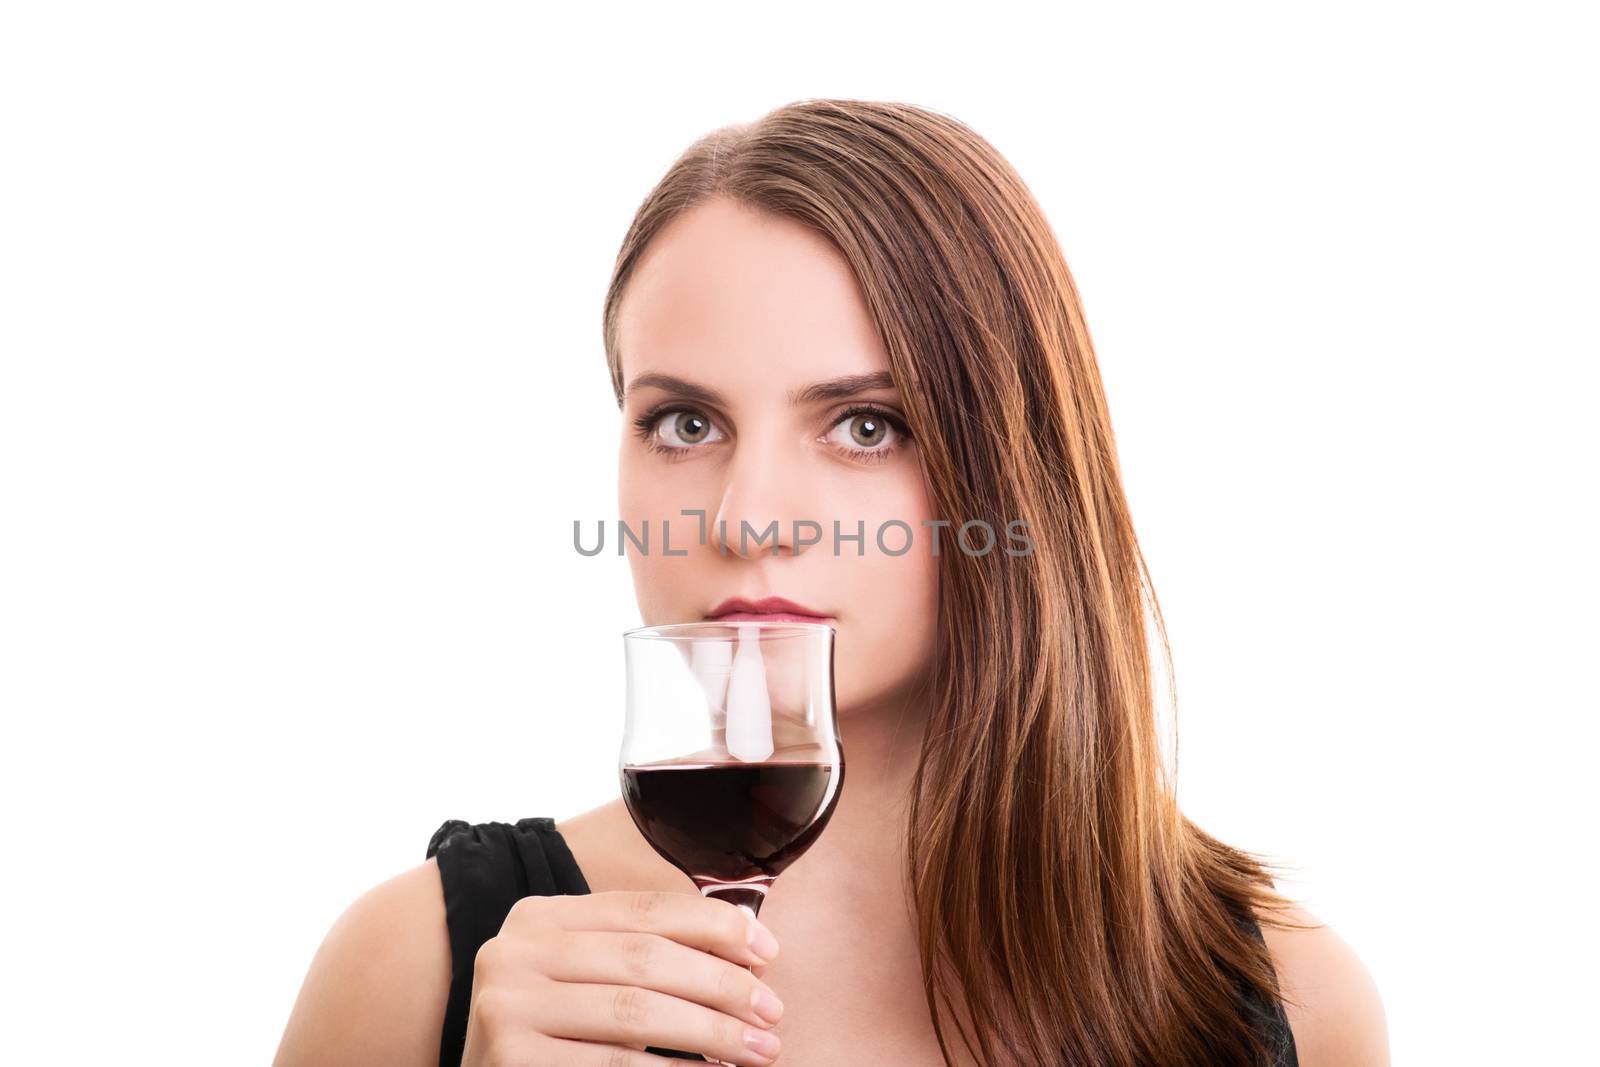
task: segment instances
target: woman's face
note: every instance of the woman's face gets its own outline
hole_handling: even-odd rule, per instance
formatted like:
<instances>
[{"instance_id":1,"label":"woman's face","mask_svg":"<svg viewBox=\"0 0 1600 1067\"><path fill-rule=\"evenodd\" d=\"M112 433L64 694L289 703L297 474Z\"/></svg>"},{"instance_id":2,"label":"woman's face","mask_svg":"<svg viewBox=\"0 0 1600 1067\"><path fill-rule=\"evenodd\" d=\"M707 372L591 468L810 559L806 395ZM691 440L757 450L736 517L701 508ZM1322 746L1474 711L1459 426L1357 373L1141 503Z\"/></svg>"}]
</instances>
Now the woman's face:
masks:
<instances>
[{"instance_id":1,"label":"woman's face","mask_svg":"<svg viewBox=\"0 0 1600 1067\"><path fill-rule=\"evenodd\" d=\"M627 549L645 625L714 619L727 599L781 597L835 625L835 689L841 712L891 705L909 697L931 663L936 625L937 571L925 482L916 446L906 433L899 394L889 379L889 360L845 258L824 238L798 223L717 198L685 211L657 235L636 267L618 310L617 335L625 394L619 464L619 516L637 534L649 519L649 550ZM660 540L664 520L670 528L670 556Z\"/></svg>"}]
</instances>

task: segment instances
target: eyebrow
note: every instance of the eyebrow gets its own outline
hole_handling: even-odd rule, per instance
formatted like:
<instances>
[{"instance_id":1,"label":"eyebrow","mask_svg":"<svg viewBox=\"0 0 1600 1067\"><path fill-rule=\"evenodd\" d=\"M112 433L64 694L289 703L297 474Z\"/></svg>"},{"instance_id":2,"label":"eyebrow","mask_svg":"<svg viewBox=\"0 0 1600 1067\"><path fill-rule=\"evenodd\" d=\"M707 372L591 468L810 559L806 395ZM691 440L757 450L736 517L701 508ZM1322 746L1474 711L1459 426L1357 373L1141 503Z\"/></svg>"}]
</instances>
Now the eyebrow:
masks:
<instances>
[{"instance_id":1,"label":"eyebrow","mask_svg":"<svg viewBox=\"0 0 1600 1067\"><path fill-rule=\"evenodd\" d=\"M791 390L788 396L790 404L797 406L837 400L876 390L892 389L895 385L892 373L885 371L866 374L844 376L815 383L797 390ZM652 386L713 406L727 406L724 398L715 390L676 376L648 372L637 377L626 388L624 398L640 388Z\"/></svg>"}]
</instances>

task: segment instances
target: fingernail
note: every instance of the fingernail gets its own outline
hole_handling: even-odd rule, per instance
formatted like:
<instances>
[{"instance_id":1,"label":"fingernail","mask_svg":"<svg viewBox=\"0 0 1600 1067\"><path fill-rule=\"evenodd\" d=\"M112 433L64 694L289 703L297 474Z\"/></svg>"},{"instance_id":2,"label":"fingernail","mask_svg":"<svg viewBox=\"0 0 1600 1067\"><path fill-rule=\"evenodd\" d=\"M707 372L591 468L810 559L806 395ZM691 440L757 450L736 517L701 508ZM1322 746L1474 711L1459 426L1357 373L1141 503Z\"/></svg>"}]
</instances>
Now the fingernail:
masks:
<instances>
[{"instance_id":1,"label":"fingernail","mask_svg":"<svg viewBox=\"0 0 1600 1067\"><path fill-rule=\"evenodd\" d=\"M745 1043L747 1047L757 1054L770 1058L775 1057L778 1053L780 1045L777 1036L767 1031L752 1029L747 1029L745 1033Z\"/></svg>"},{"instance_id":2,"label":"fingernail","mask_svg":"<svg viewBox=\"0 0 1600 1067\"><path fill-rule=\"evenodd\" d=\"M748 942L750 948L758 955L767 960L771 960L778 954L778 944L775 938L768 929L757 920L752 919Z\"/></svg>"},{"instance_id":3,"label":"fingernail","mask_svg":"<svg viewBox=\"0 0 1600 1067\"><path fill-rule=\"evenodd\" d=\"M781 1017L784 1009L782 1003L771 990L764 986L757 986L752 995L752 1006L755 1013L768 1023L776 1023Z\"/></svg>"}]
</instances>

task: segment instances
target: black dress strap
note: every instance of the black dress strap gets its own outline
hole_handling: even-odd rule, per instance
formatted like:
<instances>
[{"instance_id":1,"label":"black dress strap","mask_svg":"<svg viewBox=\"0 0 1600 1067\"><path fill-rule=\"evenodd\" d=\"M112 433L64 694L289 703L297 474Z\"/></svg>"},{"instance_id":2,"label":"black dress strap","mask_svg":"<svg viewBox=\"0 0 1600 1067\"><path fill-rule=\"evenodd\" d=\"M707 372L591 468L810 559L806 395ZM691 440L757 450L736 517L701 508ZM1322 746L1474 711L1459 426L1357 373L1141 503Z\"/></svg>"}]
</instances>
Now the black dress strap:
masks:
<instances>
[{"instance_id":1,"label":"black dress strap","mask_svg":"<svg viewBox=\"0 0 1600 1067\"><path fill-rule=\"evenodd\" d=\"M1266 1061L1267 1067L1299 1067L1296 1045L1284 1007L1280 1000L1268 997L1252 987L1243 989L1243 1002L1246 1015L1255 1031L1261 1036L1271 1052L1271 1057ZM1236 916L1254 939L1265 946L1265 939L1258 921L1250 916Z\"/></svg>"},{"instance_id":2,"label":"black dress strap","mask_svg":"<svg viewBox=\"0 0 1600 1067\"><path fill-rule=\"evenodd\" d=\"M524 818L513 825L499 822L471 824L456 819L445 822L433 835L425 856L437 858L443 890L452 960L452 974L440 1044L440 1067L459 1067L464 1048L476 954L484 943L496 935L516 900L532 895L583 895L591 891L552 817ZM704 1061L701 1055L651 1047L647 1051L670 1058Z\"/></svg>"}]
</instances>

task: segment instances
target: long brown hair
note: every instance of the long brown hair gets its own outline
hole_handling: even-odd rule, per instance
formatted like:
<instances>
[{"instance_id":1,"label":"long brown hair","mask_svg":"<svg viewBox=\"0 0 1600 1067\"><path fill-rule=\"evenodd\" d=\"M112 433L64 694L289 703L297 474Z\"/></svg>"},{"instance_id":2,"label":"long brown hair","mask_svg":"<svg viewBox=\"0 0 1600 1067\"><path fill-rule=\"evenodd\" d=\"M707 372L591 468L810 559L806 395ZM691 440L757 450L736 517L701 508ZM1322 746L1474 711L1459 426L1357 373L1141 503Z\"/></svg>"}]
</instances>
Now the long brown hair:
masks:
<instances>
[{"instance_id":1,"label":"long brown hair","mask_svg":"<svg viewBox=\"0 0 1600 1067\"><path fill-rule=\"evenodd\" d=\"M620 249L604 310L605 345L619 405L623 386L615 325L622 296L643 250L676 214L719 195L806 224L830 239L850 263L884 341L937 515L999 528L1023 518L1032 554L941 552L939 638L925 735L908 816L908 859L925 993L943 1056L952 1062L940 1008L951 1012L967 1050L983 1064L1085 1064L1142 1067L1265 1062L1266 1054L1240 998L1281 996L1266 948L1243 923L1248 915L1291 927L1262 858L1216 841L1180 813L1163 749L1149 635L1158 634L1170 687L1166 632L1125 501L1106 401L1078 293L1054 234L1029 190L1001 154L966 125L937 111L900 103L815 98L786 105L753 122L716 129L685 150L643 202Z\"/></svg>"}]
</instances>

